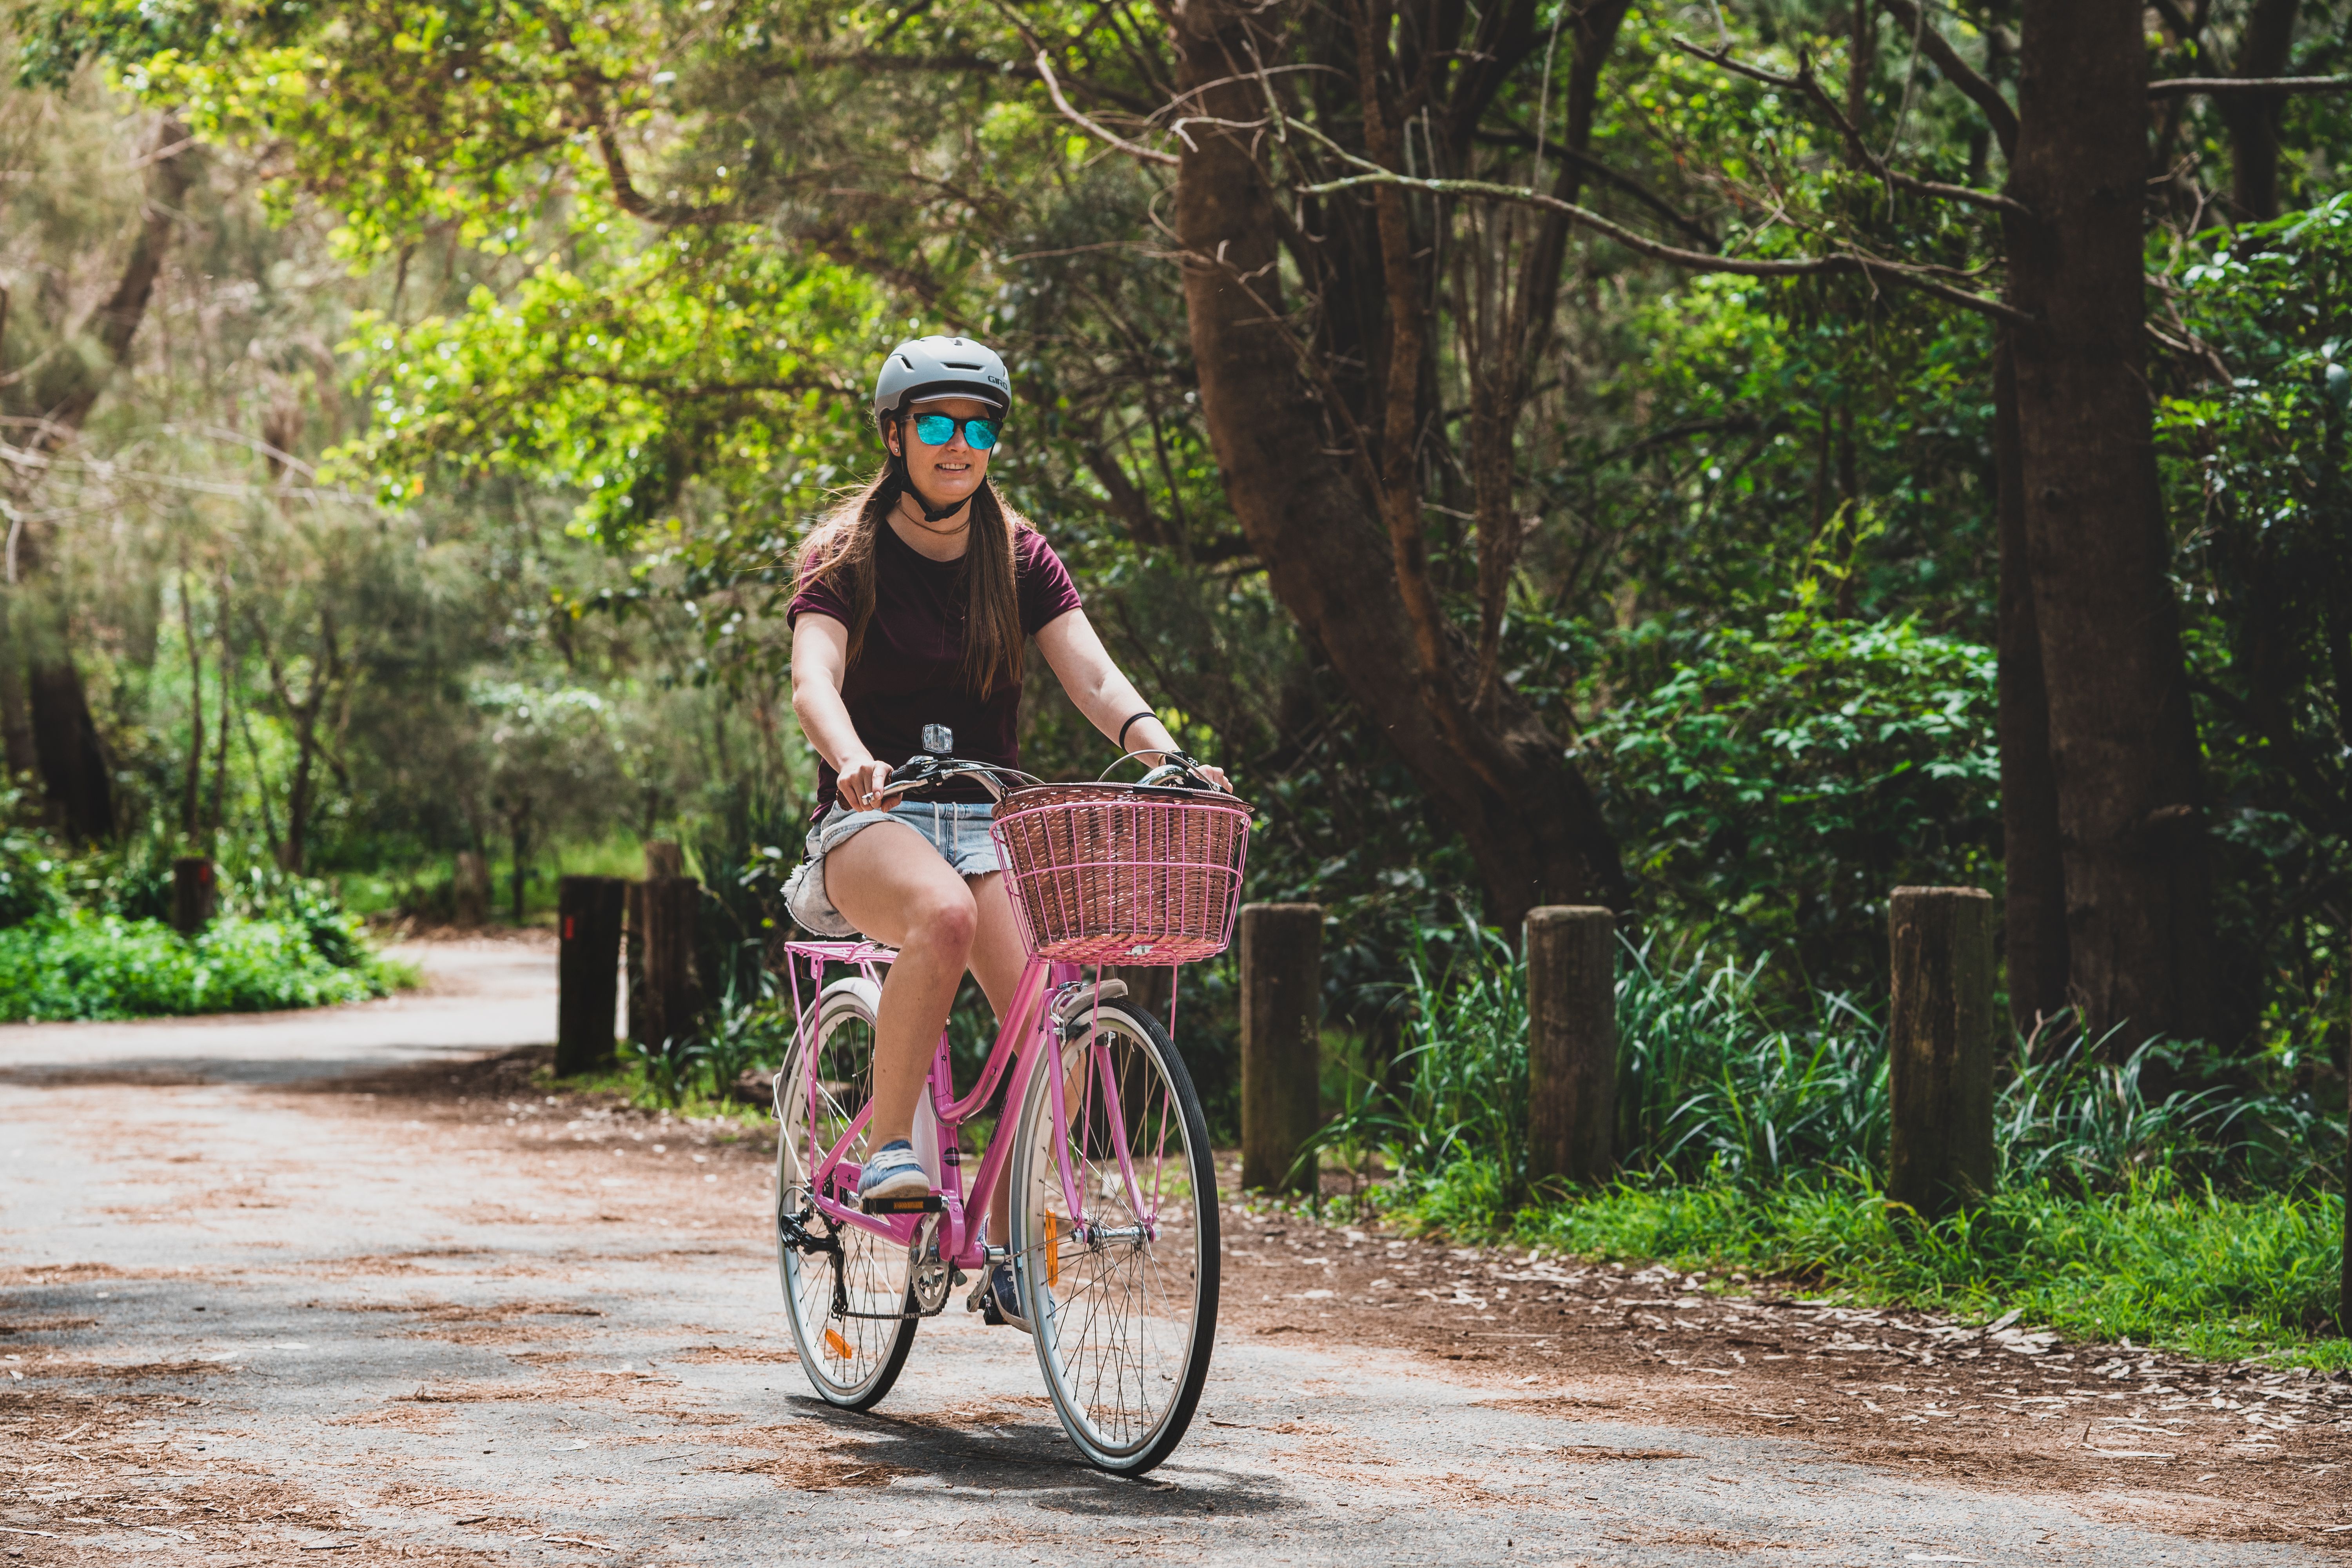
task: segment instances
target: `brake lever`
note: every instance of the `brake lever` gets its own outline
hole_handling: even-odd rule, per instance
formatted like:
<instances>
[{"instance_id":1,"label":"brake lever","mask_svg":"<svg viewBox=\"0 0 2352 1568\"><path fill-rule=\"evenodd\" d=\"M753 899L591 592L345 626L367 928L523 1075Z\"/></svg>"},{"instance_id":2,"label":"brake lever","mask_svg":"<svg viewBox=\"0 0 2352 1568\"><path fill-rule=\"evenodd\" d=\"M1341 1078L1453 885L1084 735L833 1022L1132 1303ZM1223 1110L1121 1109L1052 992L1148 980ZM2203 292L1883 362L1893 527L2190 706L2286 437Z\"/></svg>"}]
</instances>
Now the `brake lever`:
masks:
<instances>
[{"instance_id":1,"label":"brake lever","mask_svg":"<svg viewBox=\"0 0 2352 1568\"><path fill-rule=\"evenodd\" d=\"M1185 786L1203 793L1226 793L1207 779L1202 770L1206 765L1198 759L1180 751L1163 753L1169 760L1149 771L1139 782L1142 786L1155 785L1169 778L1177 778L1188 781Z\"/></svg>"}]
</instances>

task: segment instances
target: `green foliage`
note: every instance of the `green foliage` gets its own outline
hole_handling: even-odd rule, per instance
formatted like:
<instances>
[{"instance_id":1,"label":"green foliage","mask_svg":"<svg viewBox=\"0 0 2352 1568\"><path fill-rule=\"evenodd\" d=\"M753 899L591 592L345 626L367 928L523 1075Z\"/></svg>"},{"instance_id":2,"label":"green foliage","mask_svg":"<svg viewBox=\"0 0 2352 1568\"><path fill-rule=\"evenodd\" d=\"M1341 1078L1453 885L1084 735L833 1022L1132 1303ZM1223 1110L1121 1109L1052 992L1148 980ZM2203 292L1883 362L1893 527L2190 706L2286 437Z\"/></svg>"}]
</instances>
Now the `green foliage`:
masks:
<instances>
[{"instance_id":1,"label":"green foliage","mask_svg":"<svg viewBox=\"0 0 2352 1568\"><path fill-rule=\"evenodd\" d=\"M2132 1338L2206 1355L2238 1355L2285 1346L2330 1364L2352 1360L2352 1347L2310 1343L2333 1326L2341 1254L2343 1126L2273 1061L2194 1060L2154 1041L2121 1059L2059 1026L2019 1046L2000 1078L1994 1114L2000 1186L1983 1208L1926 1225L1885 1199L1879 1185L1890 1124L1882 1026L1850 998L1819 994L1807 1011L1772 1001L1756 966L1696 953L1674 963L1629 946L1618 968L1621 1181L1601 1192L1531 1191L1525 1178L1524 1018L1500 1028L1526 975L1490 934L1485 964L1416 984L1408 1088L1372 1086L1323 1132L1321 1146L1378 1152L1394 1175L1380 1201L1409 1227L1543 1246L1584 1255L1792 1275L1882 1299L1985 1316L2013 1307L2073 1336ZM2158 1068L2203 1085L2151 1098L2144 1085Z\"/></svg>"},{"instance_id":2,"label":"green foliage","mask_svg":"<svg viewBox=\"0 0 2352 1568\"><path fill-rule=\"evenodd\" d=\"M1380 1152L1390 1165L1424 1173L1468 1163L1482 1172L1493 1204L1501 1211L1515 1205L1526 1191L1528 1121L1525 967L1499 935L1467 921L1450 964L1435 970L1426 943L1417 942L1410 957L1405 1035L1388 1082L1367 1081L1362 1094L1319 1132L1312 1147Z\"/></svg>"},{"instance_id":3,"label":"green foliage","mask_svg":"<svg viewBox=\"0 0 2352 1568\"><path fill-rule=\"evenodd\" d=\"M1773 1004L1763 984L1767 960L1747 964L1713 957L1703 945L1681 958L1658 954L1654 942L1623 953L1615 987L1620 1046L1618 1150L1627 1166L1689 1178L1709 1173L1762 1182L1814 1168L1875 1164L1883 1160L1890 1124L1884 1029L1849 995L1814 991L1801 1004Z\"/></svg>"},{"instance_id":4,"label":"green foliage","mask_svg":"<svg viewBox=\"0 0 2352 1568\"><path fill-rule=\"evenodd\" d=\"M1773 615L1759 631L1727 626L1684 638L1654 623L1627 633L1612 657L1635 659L1645 642L1675 648L1674 665L1660 682L1608 708L1587 732L1586 743L1628 844L1640 847L1632 870L1664 924L1757 956L1787 949L1820 984L1854 985L1878 974L1886 891L1899 883L1971 884L1986 879L1998 829L1992 650L1926 632L1912 619L1866 623L1827 618L1811 604Z\"/></svg>"},{"instance_id":5,"label":"green foliage","mask_svg":"<svg viewBox=\"0 0 2352 1568\"><path fill-rule=\"evenodd\" d=\"M0 928L14 926L58 910L65 902L59 852L47 836L24 824L21 791L0 791Z\"/></svg>"},{"instance_id":6,"label":"green foliage","mask_svg":"<svg viewBox=\"0 0 2352 1568\"><path fill-rule=\"evenodd\" d=\"M2352 197L2337 196L2266 226L2206 236L2178 276L2178 310L2204 353L2176 366L2158 410L2158 431L2184 547L2179 558L2200 724L2218 802L2212 823L2222 857L2227 997L2233 1034L2253 1034L2278 1049L2321 1049L2328 1028L2352 1020L2343 959L2352 922Z\"/></svg>"},{"instance_id":7,"label":"green foliage","mask_svg":"<svg viewBox=\"0 0 2352 1568\"><path fill-rule=\"evenodd\" d=\"M368 956L347 967L323 954L312 931L298 921L226 917L189 941L159 921L73 910L40 917L0 931L0 1019L110 1019L230 1011L258 1011L327 1005L383 995L405 978L403 971Z\"/></svg>"}]
</instances>

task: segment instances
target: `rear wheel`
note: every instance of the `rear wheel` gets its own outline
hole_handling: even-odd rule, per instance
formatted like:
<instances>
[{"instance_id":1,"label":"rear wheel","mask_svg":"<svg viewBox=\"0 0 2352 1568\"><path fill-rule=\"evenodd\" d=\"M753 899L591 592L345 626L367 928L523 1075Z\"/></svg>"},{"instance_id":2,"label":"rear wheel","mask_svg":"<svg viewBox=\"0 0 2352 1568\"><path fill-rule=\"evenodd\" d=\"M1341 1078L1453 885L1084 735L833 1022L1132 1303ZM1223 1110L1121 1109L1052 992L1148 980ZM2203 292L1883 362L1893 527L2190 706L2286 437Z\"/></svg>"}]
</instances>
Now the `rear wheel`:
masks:
<instances>
[{"instance_id":1,"label":"rear wheel","mask_svg":"<svg viewBox=\"0 0 2352 1568\"><path fill-rule=\"evenodd\" d=\"M836 982L820 994L815 1029L795 1050L781 1080L775 1214L780 1272L787 1312L802 1364L819 1395L834 1405L860 1411L887 1395L906 1361L917 1327L909 1249L852 1226L836 1226L814 1208L808 1175L843 1137L870 1096L878 990L867 980L854 978ZM844 1157L861 1162L869 1134L862 1133Z\"/></svg>"},{"instance_id":2,"label":"rear wheel","mask_svg":"<svg viewBox=\"0 0 2352 1568\"><path fill-rule=\"evenodd\" d=\"M1139 1475L1163 1462L1183 1438L1207 1374L1218 1304L1218 1208L1205 1121L1184 1065L1157 1021L1142 1012L1108 1005L1081 1016L1079 1032L1057 1049L1065 1118L1056 1123L1050 1067L1033 1071L1020 1110L1011 1226L1016 1275L1047 1391L1067 1434L1092 1463L1118 1474Z\"/></svg>"}]
</instances>

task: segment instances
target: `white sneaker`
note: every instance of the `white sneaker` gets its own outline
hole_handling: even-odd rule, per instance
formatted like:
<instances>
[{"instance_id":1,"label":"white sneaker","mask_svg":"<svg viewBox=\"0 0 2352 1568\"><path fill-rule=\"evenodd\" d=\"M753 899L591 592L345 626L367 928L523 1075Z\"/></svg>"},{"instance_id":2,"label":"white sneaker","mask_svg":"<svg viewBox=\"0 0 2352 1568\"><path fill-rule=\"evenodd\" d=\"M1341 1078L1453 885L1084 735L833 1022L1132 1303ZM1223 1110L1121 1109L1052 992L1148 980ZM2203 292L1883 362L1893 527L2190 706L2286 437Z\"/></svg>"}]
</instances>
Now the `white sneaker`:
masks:
<instances>
[{"instance_id":1,"label":"white sneaker","mask_svg":"<svg viewBox=\"0 0 2352 1568\"><path fill-rule=\"evenodd\" d=\"M871 1199L893 1200L927 1197L932 1191L929 1176L907 1140L897 1140L884 1145L863 1163L857 1192L860 1201Z\"/></svg>"}]
</instances>

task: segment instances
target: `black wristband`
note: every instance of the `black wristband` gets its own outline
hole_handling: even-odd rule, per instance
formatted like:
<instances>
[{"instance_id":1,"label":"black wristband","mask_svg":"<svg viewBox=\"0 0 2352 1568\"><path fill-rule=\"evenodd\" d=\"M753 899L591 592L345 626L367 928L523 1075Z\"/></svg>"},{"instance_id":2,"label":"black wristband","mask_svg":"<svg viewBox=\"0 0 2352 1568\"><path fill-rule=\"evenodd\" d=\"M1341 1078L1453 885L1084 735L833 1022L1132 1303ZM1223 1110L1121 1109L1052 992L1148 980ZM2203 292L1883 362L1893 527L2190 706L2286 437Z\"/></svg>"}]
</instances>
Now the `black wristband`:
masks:
<instances>
[{"instance_id":1,"label":"black wristband","mask_svg":"<svg viewBox=\"0 0 2352 1568\"><path fill-rule=\"evenodd\" d=\"M1122 753L1126 753L1125 738L1128 731L1137 722L1142 720L1156 718L1156 712L1151 710L1145 710L1131 716L1123 722L1115 743L1120 747Z\"/></svg>"}]
</instances>

